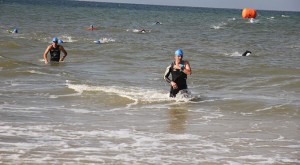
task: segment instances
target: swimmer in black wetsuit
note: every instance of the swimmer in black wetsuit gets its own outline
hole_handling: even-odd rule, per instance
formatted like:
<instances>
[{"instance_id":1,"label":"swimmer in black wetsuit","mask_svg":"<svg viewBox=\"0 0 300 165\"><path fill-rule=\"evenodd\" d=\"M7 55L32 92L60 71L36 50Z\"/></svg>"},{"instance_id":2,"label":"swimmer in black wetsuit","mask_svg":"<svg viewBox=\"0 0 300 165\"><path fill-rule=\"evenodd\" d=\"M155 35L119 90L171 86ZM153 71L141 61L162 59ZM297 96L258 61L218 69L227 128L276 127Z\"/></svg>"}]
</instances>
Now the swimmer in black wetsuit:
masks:
<instances>
[{"instance_id":1,"label":"swimmer in black wetsuit","mask_svg":"<svg viewBox=\"0 0 300 165\"><path fill-rule=\"evenodd\" d=\"M62 45L58 45L58 40L55 36L53 39L53 43L47 47L47 48L44 53L44 56L45 64L48 64L49 63L47 57L48 52L50 52L51 57L50 58L51 63L52 61L59 62L64 61L65 57L67 56L67 52L66 51ZM60 54L61 50L64 54L65 55L61 58L60 59Z\"/></svg>"},{"instance_id":2,"label":"swimmer in black wetsuit","mask_svg":"<svg viewBox=\"0 0 300 165\"><path fill-rule=\"evenodd\" d=\"M187 82L186 84L187 75L191 75L191 69L190 65L188 61L184 61L182 60L183 56L183 51L180 49L178 49L175 53L175 61L170 64L166 69L165 76L164 74L164 78L171 86L170 93L170 97L176 97L176 95L180 90L187 89ZM172 79L169 79L169 75L171 74L172 75Z\"/></svg>"},{"instance_id":3,"label":"swimmer in black wetsuit","mask_svg":"<svg viewBox=\"0 0 300 165\"><path fill-rule=\"evenodd\" d=\"M241 55L243 56L247 56L251 54L252 52L247 50Z\"/></svg>"}]
</instances>

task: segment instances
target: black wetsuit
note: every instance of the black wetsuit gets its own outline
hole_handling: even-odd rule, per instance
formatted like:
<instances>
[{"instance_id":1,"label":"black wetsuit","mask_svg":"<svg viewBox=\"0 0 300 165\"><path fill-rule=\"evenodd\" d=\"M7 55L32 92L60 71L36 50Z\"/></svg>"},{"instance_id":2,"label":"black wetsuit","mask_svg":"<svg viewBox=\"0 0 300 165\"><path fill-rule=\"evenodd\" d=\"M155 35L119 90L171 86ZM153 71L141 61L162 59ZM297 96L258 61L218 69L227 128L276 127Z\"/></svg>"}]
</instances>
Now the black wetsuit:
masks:
<instances>
[{"instance_id":1,"label":"black wetsuit","mask_svg":"<svg viewBox=\"0 0 300 165\"><path fill-rule=\"evenodd\" d=\"M54 61L59 62L60 58L60 48L59 50L60 46L58 44L55 49L54 47L53 49L53 46L51 50L50 48L50 52L51 58L50 56L50 61Z\"/></svg>"},{"instance_id":2,"label":"black wetsuit","mask_svg":"<svg viewBox=\"0 0 300 165\"><path fill-rule=\"evenodd\" d=\"M251 51L246 50L242 55L243 56L247 56L248 53L251 54Z\"/></svg>"},{"instance_id":3,"label":"black wetsuit","mask_svg":"<svg viewBox=\"0 0 300 165\"><path fill-rule=\"evenodd\" d=\"M186 74L182 71L180 69L176 69L174 68L175 62L172 62L167 68L165 73L164 78L168 83L172 83L170 82L172 81L176 83L178 88L177 89L173 89L172 85L170 91L170 97L176 97L176 95L179 91L183 89L187 89L187 85L186 81L187 77L187 74ZM170 79L169 78L170 73L172 76L172 80ZM184 65L184 61L182 61L181 64Z\"/></svg>"}]
</instances>

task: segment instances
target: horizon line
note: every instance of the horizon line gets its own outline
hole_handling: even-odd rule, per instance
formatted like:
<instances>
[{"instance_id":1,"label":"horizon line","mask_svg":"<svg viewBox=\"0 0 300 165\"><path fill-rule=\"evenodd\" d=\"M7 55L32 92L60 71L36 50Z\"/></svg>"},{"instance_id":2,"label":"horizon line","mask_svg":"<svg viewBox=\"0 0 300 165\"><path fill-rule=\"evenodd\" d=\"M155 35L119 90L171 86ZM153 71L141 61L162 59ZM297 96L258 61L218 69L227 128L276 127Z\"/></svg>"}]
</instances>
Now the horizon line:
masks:
<instances>
[{"instance_id":1,"label":"horizon line","mask_svg":"<svg viewBox=\"0 0 300 165\"><path fill-rule=\"evenodd\" d=\"M245 8L252 8L250 7L238 8L234 8L218 7L202 6L197 6L181 5L172 5L158 4L154 4L138 3L121 2L108 2L93 0L72 0L75 1L79 1L90 2L103 3L120 4L137 5L142 5L159 6L174 7L178 7L195 8L207 8L218 9L222 9L239 10L243 10ZM300 9L299 11L295 10L284 10L268 9L259 9L255 8L255 10L263 11L267 11L284 12L300 12Z\"/></svg>"}]
</instances>

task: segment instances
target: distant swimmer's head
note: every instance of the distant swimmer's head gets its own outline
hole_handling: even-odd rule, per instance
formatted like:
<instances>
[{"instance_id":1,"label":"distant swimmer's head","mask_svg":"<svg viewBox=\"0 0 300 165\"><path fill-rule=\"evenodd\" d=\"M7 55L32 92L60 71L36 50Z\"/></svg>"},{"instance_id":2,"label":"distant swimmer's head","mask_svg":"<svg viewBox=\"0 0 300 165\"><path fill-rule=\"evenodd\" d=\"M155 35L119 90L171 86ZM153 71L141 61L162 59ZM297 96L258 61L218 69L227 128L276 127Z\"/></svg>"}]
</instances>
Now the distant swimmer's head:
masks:
<instances>
[{"instance_id":1,"label":"distant swimmer's head","mask_svg":"<svg viewBox=\"0 0 300 165\"><path fill-rule=\"evenodd\" d=\"M64 41L60 39L58 41L59 44L64 43Z\"/></svg>"},{"instance_id":2,"label":"distant swimmer's head","mask_svg":"<svg viewBox=\"0 0 300 165\"><path fill-rule=\"evenodd\" d=\"M99 44L101 43L100 40L96 40L95 42L94 40L94 43Z\"/></svg>"},{"instance_id":3,"label":"distant swimmer's head","mask_svg":"<svg viewBox=\"0 0 300 165\"><path fill-rule=\"evenodd\" d=\"M54 37L52 41L52 42L57 43L58 43L58 38L56 37Z\"/></svg>"},{"instance_id":4,"label":"distant swimmer's head","mask_svg":"<svg viewBox=\"0 0 300 165\"><path fill-rule=\"evenodd\" d=\"M247 56L251 54L252 52L247 50L241 55L243 56Z\"/></svg>"},{"instance_id":5,"label":"distant swimmer's head","mask_svg":"<svg viewBox=\"0 0 300 165\"><path fill-rule=\"evenodd\" d=\"M93 25L90 25L90 28L93 28Z\"/></svg>"},{"instance_id":6,"label":"distant swimmer's head","mask_svg":"<svg viewBox=\"0 0 300 165\"><path fill-rule=\"evenodd\" d=\"M178 56L183 57L183 53L184 54L182 50L180 49L179 49L175 51L175 56Z\"/></svg>"},{"instance_id":7,"label":"distant swimmer's head","mask_svg":"<svg viewBox=\"0 0 300 165\"><path fill-rule=\"evenodd\" d=\"M13 29L12 33L18 33L18 30L17 29Z\"/></svg>"}]
</instances>

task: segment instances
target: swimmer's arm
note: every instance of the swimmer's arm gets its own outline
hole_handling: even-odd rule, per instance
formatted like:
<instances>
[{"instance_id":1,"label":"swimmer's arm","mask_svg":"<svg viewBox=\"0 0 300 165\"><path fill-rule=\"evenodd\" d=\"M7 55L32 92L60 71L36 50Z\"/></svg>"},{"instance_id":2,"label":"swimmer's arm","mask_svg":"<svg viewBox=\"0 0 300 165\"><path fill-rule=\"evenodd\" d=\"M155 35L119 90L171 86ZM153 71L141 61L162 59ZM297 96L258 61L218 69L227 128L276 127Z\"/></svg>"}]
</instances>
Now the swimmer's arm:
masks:
<instances>
[{"instance_id":1,"label":"swimmer's arm","mask_svg":"<svg viewBox=\"0 0 300 165\"><path fill-rule=\"evenodd\" d=\"M164 80L169 83L171 83L171 80L169 78L171 65L169 65L166 69L164 76Z\"/></svg>"},{"instance_id":2,"label":"swimmer's arm","mask_svg":"<svg viewBox=\"0 0 300 165\"><path fill-rule=\"evenodd\" d=\"M169 76L171 72L172 64L168 66L165 72L164 78L166 81L167 82L171 85L173 89L177 89L178 87L176 83L169 79Z\"/></svg>"},{"instance_id":3,"label":"swimmer's arm","mask_svg":"<svg viewBox=\"0 0 300 165\"><path fill-rule=\"evenodd\" d=\"M191 75L192 73L192 71L190 65L188 61L185 61L185 66L183 70L181 71L188 75Z\"/></svg>"},{"instance_id":4,"label":"swimmer's arm","mask_svg":"<svg viewBox=\"0 0 300 165\"><path fill-rule=\"evenodd\" d=\"M60 50L64 53L64 55L60 60L60 61L64 61L64 60L67 55L67 53L63 46L60 46Z\"/></svg>"},{"instance_id":5,"label":"swimmer's arm","mask_svg":"<svg viewBox=\"0 0 300 165\"><path fill-rule=\"evenodd\" d=\"M47 47L45 51L43 56L44 58L45 64L49 64L48 63L47 55L51 48L51 45Z\"/></svg>"}]
</instances>

